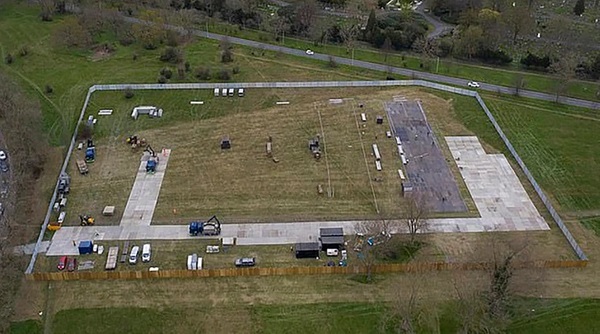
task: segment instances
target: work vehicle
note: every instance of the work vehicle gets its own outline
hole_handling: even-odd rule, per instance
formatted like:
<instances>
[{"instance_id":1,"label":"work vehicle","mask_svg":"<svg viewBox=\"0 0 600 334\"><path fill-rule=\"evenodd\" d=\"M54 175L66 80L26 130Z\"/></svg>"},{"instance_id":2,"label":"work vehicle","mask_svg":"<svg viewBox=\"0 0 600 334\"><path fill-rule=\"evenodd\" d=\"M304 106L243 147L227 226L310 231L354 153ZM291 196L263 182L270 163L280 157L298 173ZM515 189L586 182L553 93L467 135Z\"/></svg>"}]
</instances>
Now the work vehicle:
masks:
<instances>
[{"instance_id":1,"label":"work vehicle","mask_svg":"<svg viewBox=\"0 0 600 334\"><path fill-rule=\"evenodd\" d=\"M63 256L59 258L59 261L57 265L57 269L60 271L64 270L66 266L68 258L67 256Z\"/></svg>"},{"instance_id":2,"label":"work vehicle","mask_svg":"<svg viewBox=\"0 0 600 334\"><path fill-rule=\"evenodd\" d=\"M87 164L84 160L77 159L79 160L76 160L76 164L78 169L80 173L80 174L85 175L89 172Z\"/></svg>"},{"instance_id":3,"label":"work vehicle","mask_svg":"<svg viewBox=\"0 0 600 334\"><path fill-rule=\"evenodd\" d=\"M79 216L80 220L80 225L83 226L93 226L95 223L95 219L91 216L85 215L81 215Z\"/></svg>"},{"instance_id":4,"label":"work vehicle","mask_svg":"<svg viewBox=\"0 0 600 334\"><path fill-rule=\"evenodd\" d=\"M88 163L93 163L95 160L95 155L96 153L95 146L92 140L90 139L88 139L87 143L87 147L85 155L85 161Z\"/></svg>"},{"instance_id":5,"label":"work vehicle","mask_svg":"<svg viewBox=\"0 0 600 334\"><path fill-rule=\"evenodd\" d=\"M70 176L66 173L62 173L59 178L58 191L59 194L65 194L69 193L70 189Z\"/></svg>"},{"instance_id":6,"label":"work vehicle","mask_svg":"<svg viewBox=\"0 0 600 334\"><path fill-rule=\"evenodd\" d=\"M149 157L146 164L146 172L152 174L154 174L158 165L159 161L159 159L156 153L151 147L152 146L148 145L145 150L145 152L148 152L150 156Z\"/></svg>"},{"instance_id":7,"label":"work vehicle","mask_svg":"<svg viewBox=\"0 0 600 334\"><path fill-rule=\"evenodd\" d=\"M4 150L0 150L0 170L3 172L8 172L9 169L7 159L7 155L5 151Z\"/></svg>"},{"instance_id":8,"label":"work vehicle","mask_svg":"<svg viewBox=\"0 0 600 334\"><path fill-rule=\"evenodd\" d=\"M205 222L197 221L190 222L189 227L189 234L195 236L202 235L209 236L213 236L221 234L221 224L217 217L214 214L210 219Z\"/></svg>"},{"instance_id":9,"label":"work vehicle","mask_svg":"<svg viewBox=\"0 0 600 334\"><path fill-rule=\"evenodd\" d=\"M479 83L475 82L476 81L472 81L467 83L468 87L474 88L478 88L480 87Z\"/></svg>"},{"instance_id":10,"label":"work vehicle","mask_svg":"<svg viewBox=\"0 0 600 334\"><path fill-rule=\"evenodd\" d=\"M133 246L135 247L132 247L129 257L129 264L136 264L137 262L139 250L139 247L137 246Z\"/></svg>"},{"instance_id":11,"label":"work vehicle","mask_svg":"<svg viewBox=\"0 0 600 334\"><path fill-rule=\"evenodd\" d=\"M235 266L238 267L251 267L255 265L256 264L256 260L255 257L250 257L252 258L239 258L235 260Z\"/></svg>"},{"instance_id":12,"label":"work vehicle","mask_svg":"<svg viewBox=\"0 0 600 334\"><path fill-rule=\"evenodd\" d=\"M151 245L149 244L144 244L142 248L142 262L149 262L151 259Z\"/></svg>"},{"instance_id":13,"label":"work vehicle","mask_svg":"<svg viewBox=\"0 0 600 334\"><path fill-rule=\"evenodd\" d=\"M77 263L77 262L76 258L68 258L67 265L67 271L72 272L76 269Z\"/></svg>"}]
</instances>

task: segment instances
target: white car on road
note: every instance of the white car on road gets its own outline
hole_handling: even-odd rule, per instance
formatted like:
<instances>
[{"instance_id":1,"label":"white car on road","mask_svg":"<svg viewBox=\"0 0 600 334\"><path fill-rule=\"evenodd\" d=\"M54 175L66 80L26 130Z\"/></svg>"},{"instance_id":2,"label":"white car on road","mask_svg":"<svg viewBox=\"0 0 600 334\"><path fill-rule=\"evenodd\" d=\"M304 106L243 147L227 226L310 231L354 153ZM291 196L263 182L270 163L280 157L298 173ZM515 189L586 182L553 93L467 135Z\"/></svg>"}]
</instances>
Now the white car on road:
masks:
<instances>
[{"instance_id":1,"label":"white car on road","mask_svg":"<svg viewBox=\"0 0 600 334\"><path fill-rule=\"evenodd\" d=\"M480 86L480 84L474 81L471 81L470 83L469 81L467 85L472 88L479 88Z\"/></svg>"},{"instance_id":2,"label":"white car on road","mask_svg":"<svg viewBox=\"0 0 600 334\"><path fill-rule=\"evenodd\" d=\"M314 55L314 51L313 51L309 49L307 51L306 49L306 54L309 55Z\"/></svg>"}]
</instances>

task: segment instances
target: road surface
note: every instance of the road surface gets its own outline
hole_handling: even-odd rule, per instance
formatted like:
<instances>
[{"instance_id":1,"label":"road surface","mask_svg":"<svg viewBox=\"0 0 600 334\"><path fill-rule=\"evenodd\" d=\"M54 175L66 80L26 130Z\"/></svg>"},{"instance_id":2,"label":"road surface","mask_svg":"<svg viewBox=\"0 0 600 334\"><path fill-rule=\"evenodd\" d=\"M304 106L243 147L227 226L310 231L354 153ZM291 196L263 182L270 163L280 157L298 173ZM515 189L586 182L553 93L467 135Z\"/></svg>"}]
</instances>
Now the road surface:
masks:
<instances>
[{"instance_id":1,"label":"road surface","mask_svg":"<svg viewBox=\"0 0 600 334\"><path fill-rule=\"evenodd\" d=\"M449 33L454 29L455 25L450 24L443 22L438 18L430 14L425 12L423 4L415 8L415 12L424 18L429 24L433 25L434 30L429 33L427 37L429 39L433 39L438 37L443 36Z\"/></svg>"},{"instance_id":2,"label":"road surface","mask_svg":"<svg viewBox=\"0 0 600 334\"><path fill-rule=\"evenodd\" d=\"M332 58L336 63L351 66L384 72L390 71L392 73L416 79L426 80L448 84L467 88L467 84L470 80L425 72L390 66L324 54L316 53L312 55L307 55L305 51L297 49L239 38L193 29L192 33L197 36L220 41L227 38L230 43L242 45L302 57L315 59L327 62ZM563 104L580 107L600 110L600 102L567 97L559 97L558 102ZM556 95L527 90L520 90L519 95L523 97L552 102L556 101ZM515 87L508 87L480 82L480 90L511 95L515 93ZM131 17L124 17L125 21L133 23L147 24L154 24L154 23ZM181 27L173 25L165 25L166 29L182 32L186 31Z\"/></svg>"}]
</instances>

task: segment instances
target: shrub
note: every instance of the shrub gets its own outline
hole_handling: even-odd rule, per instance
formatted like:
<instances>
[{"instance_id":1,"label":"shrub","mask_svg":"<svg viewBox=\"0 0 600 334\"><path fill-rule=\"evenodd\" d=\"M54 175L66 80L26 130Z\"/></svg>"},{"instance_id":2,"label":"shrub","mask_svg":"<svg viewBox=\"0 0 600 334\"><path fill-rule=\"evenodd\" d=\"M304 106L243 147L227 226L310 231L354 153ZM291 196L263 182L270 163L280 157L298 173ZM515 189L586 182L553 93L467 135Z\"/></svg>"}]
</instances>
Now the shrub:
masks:
<instances>
[{"instance_id":1,"label":"shrub","mask_svg":"<svg viewBox=\"0 0 600 334\"><path fill-rule=\"evenodd\" d=\"M134 43L135 42L135 38L132 36L127 35L125 36L121 36L123 37L119 38L119 43L123 46L128 46Z\"/></svg>"},{"instance_id":2,"label":"shrub","mask_svg":"<svg viewBox=\"0 0 600 334\"><path fill-rule=\"evenodd\" d=\"M170 68L166 67L160 70L160 74L166 78L167 79L171 79L173 74L172 70Z\"/></svg>"},{"instance_id":3,"label":"shrub","mask_svg":"<svg viewBox=\"0 0 600 334\"><path fill-rule=\"evenodd\" d=\"M12 54L8 53L5 57L5 63L7 64L11 64L13 61L14 60Z\"/></svg>"},{"instance_id":4,"label":"shrub","mask_svg":"<svg viewBox=\"0 0 600 334\"><path fill-rule=\"evenodd\" d=\"M191 65L187 60L184 65L185 67L185 72L190 72L191 70Z\"/></svg>"},{"instance_id":5,"label":"shrub","mask_svg":"<svg viewBox=\"0 0 600 334\"><path fill-rule=\"evenodd\" d=\"M137 53L133 53L132 58L133 61L136 61L138 58L138 54Z\"/></svg>"},{"instance_id":6,"label":"shrub","mask_svg":"<svg viewBox=\"0 0 600 334\"><path fill-rule=\"evenodd\" d=\"M196 70L195 77L200 80L210 80L211 78L211 72L210 68L206 67L201 67L197 69Z\"/></svg>"},{"instance_id":7,"label":"shrub","mask_svg":"<svg viewBox=\"0 0 600 334\"><path fill-rule=\"evenodd\" d=\"M520 63L526 67L531 68L547 69L550 66L551 62L549 56L540 57L536 55L532 54L528 52L527 56L521 59Z\"/></svg>"},{"instance_id":8,"label":"shrub","mask_svg":"<svg viewBox=\"0 0 600 334\"><path fill-rule=\"evenodd\" d=\"M126 88L124 92L124 97L127 99L131 99L134 95L134 91L130 88Z\"/></svg>"},{"instance_id":9,"label":"shrub","mask_svg":"<svg viewBox=\"0 0 600 334\"><path fill-rule=\"evenodd\" d=\"M172 47L177 47L180 43L180 36L177 32L169 30L166 34L166 45Z\"/></svg>"},{"instance_id":10,"label":"shrub","mask_svg":"<svg viewBox=\"0 0 600 334\"><path fill-rule=\"evenodd\" d=\"M50 94L53 93L53 87L51 85L47 84L45 86L45 90L46 94Z\"/></svg>"},{"instance_id":11,"label":"shrub","mask_svg":"<svg viewBox=\"0 0 600 334\"><path fill-rule=\"evenodd\" d=\"M232 71L234 75L235 74L237 74L241 71L240 70L239 66L235 66Z\"/></svg>"},{"instance_id":12,"label":"shrub","mask_svg":"<svg viewBox=\"0 0 600 334\"><path fill-rule=\"evenodd\" d=\"M228 70L224 68L219 71L218 76L219 79L222 80L226 81L231 79L231 72Z\"/></svg>"},{"instance_id":13,"label":"shrub","mask_svg":"<svg viewBox=\"0 0 600 334\"><path fill-rule=\"evenodd\" d=\"M501 65L511 63L513 59L505 51L499 50L483 49L478 52L476 56L483 61L487 63L496 64Z\"/></svg>"},{"instance_id":14,"label":"shrub","mask_svg":"<svg viewBox=\"0 0 600 334\"><path fill-rule=\"evenodd\" d=\"M168 79L163 75L159 75L157 81L158 83L163 84L167 83L168 81Z\"/></svg>"},{"instance_id":15,"label":"shrub","mask_svg":"<svg viewBox=\"0 0 600 334\"><path fill-rule=\"evenodd\" d=\"M159 59L164 62L169 62L174 64L179 63L184 60L183 59L183 53L178 48L172 47L167 47L163 52L161 55Z\"/></svg>"},{"instance_id":16,"label":"shrub","mask_svg":"<svg viewBox=\"0 0 600 334\"><path fill-rule=\"evenodd\" d=\"M329 56L328 67L333 68L337 68L338 66L338 65L334 58L332 57L334 56Z\"/></svg>"}]
</instances>

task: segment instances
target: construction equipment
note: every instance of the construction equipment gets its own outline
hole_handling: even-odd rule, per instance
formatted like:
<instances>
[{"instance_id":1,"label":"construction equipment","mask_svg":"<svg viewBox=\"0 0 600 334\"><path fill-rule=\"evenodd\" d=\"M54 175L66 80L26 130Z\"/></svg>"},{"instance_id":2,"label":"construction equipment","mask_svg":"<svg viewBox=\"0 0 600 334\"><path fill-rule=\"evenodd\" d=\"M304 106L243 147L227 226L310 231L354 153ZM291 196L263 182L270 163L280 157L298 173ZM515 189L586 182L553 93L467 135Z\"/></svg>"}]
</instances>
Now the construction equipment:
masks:
<instances>
[{"instance_id":1,"label":"construction equipment","mask_svg":"<svg viewBox=\"0 0 600 334\"><path fill-rule=\"evenodd\" d=\"M145 138L138 138L137 135L131 135L133 136L129 136L126 140L126 143L130 145L132 149L136 149L140 147L142 147L146 145L146 141Z\"/></svg>"},{"instance_id":2,"label":"construction equipment","mask_svg":"<svg viewBox=\"0 0 600 334\"><path fill-rule=\"evenodd\" d=\"M58 194L68 194L70 190L70 176L66 173L61 173L60 177L59 178L58 190Z\"/></svg>"},{"instance_id":3,"label":"construction equipment","mask_svg":"<svg viewBox=\"0 0 600 334\"><path fill-rule=\"evenodd\" d=\"M84 160L77 159L79 160L76 160L76 164L78 169L80 173L80 174L85 175L89 172L87 164Z\"/></svg>"},{"instance_id":4,"label":"construction equipment","mask_svg":"<svg viewBox=\"0 0 600 334\"><path fill-rule=\"evenodd\" d=\"M309 140L308 145L309 149L313 155L315 159L319 160L321 155L320 144L320 137L319 135L315 135L317 136L313 139Z\"/></svg>"},{"instance_id":5,"label":"construction equipment","mask_svg":"<svg viewBox=\"0 0 600 334\"><path fill-rule=\"evenodd\" d=\"M79 216L80 220L80 225L83 226L93 226L95 221L93 217L91 216L85 215L81 215Z\"/></svg>"},{"instance_id":6,"label":"construction equipment","mask_svg":"<svg viewBox=\"0 0 600 334\"><path fill-rule=\"evenodd\" d=\"M146 172L149 173L154 174L158 165L159 161L159 159L156 153L151 147L149 144L144 151L144 152L148 152L149 154L150 155L146 164Z\"/></svg>"},{"instance_id":7,"label":"construction equipment","mask_svg":"<svg viewBox=\"0 0 600 334\"><path fill-rule=\"evenodd\" d=\"M62 226L62 223L54 222L50 222L48 225L47 229L50 231L55 231L59 230Z\"/></svg>"},{"instance_id":8,"label":"construction equipment","mask_svg":"<svg viewBox=\"0 0 600 334\"><path fill-rule=\"evenodd\" d=\"M210 219L205 222L197 221L190 222L189 227L189 234L195 236L201 235L208 236L213 236L221 234L221 224L217 217L214 214Z\"/></svg>"},{"instance_id":9,"label":"construction equipment","mask_svg":"<svg viewBox=\"0 0 600 334\"><path fill-rule=\"evenodd\" d=\"M93 163L95 160L95 156L96 152L94 143L93 143L92 139L88 139L87 143L87 147L85 157L85 161L88 163Z\"/></svg>"}]
</instances>

